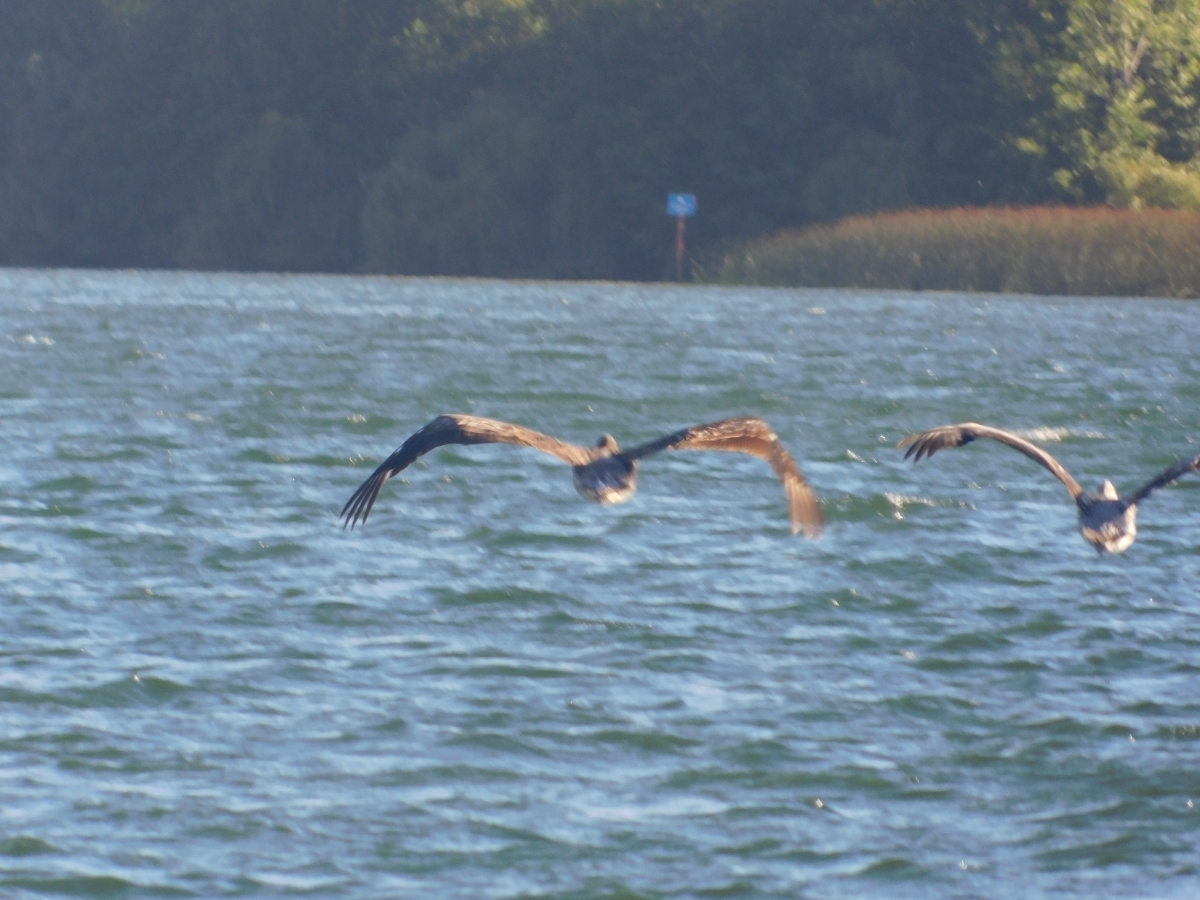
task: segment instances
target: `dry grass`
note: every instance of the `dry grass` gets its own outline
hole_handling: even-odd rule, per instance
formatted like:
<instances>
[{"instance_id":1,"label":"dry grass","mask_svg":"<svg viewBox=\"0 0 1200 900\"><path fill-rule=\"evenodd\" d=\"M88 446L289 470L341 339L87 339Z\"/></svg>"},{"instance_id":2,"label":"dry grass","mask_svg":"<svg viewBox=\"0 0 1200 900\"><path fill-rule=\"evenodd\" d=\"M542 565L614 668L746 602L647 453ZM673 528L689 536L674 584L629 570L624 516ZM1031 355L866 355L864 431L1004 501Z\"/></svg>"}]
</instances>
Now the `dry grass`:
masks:
<instances>
[{"instance_id":1,"label":"dry grass","mask_svg":"<svg viewBox=\"0 0 1200 900\"><path fill-rule=\"evenodd\" d=\"M752 241L724 259L717 280L726 283L803 286L954 290L1045 294L1189 297L1200 297L1200 211L1051 207L926 210L850 218L836 223L780 233Z\"/></svg>"}]
</instances>

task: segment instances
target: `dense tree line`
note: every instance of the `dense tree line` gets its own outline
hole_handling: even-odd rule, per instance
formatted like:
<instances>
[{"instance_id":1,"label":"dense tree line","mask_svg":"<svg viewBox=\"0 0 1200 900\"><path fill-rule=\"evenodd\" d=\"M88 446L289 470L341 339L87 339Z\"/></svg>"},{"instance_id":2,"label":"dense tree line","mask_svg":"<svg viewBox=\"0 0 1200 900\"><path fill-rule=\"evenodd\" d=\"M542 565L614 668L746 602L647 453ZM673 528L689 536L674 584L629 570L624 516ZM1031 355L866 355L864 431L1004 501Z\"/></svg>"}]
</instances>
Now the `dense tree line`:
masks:
<instances>
[{"instance_id":1,"label":"dense tree line","mask_svg":"<svg viewBox=\"0 0 1200 900\"><path fill-rule=\"evenodd\" d=\"M673 225L663 210L668 190L694 191L702 207L688 234L700 256L759 233L876 209L1060 201L1200 205L1195 161L1200 142L1197 0L3 0L0 4L0 264L138 266L657 279L668 271Z\"/></svg>"}]
</instances>

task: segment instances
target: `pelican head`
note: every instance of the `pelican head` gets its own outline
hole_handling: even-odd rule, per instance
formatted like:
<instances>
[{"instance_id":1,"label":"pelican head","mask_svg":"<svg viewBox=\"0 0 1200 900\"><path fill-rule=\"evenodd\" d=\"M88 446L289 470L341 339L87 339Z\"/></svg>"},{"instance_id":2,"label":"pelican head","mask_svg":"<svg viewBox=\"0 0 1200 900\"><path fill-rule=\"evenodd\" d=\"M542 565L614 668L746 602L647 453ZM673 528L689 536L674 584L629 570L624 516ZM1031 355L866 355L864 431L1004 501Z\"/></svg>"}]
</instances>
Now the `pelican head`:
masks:
<instances>
[{"instance_id":1,"label":"pelican head","mask_svg":"<svg viewBox=\"0 0 1200 900\"><path fill-rule=\"evenodd\" d=\"M1101 498L1108 500L1119 500L1120 497L1113 483L1109 480L1105 479L1097 492Z\"/></svg>"},{"instance_id":2,"label":"pelican head","mask_svg":"<svg viewBox=\"0 0 1200 900\"><path fill-rule=\"evenodd\" d=\"M600 449L607 451L607 455L614 455L621 452L617 441L611 434L605 433L599 439L596 446Z\"/></svg>"}]
</instances>

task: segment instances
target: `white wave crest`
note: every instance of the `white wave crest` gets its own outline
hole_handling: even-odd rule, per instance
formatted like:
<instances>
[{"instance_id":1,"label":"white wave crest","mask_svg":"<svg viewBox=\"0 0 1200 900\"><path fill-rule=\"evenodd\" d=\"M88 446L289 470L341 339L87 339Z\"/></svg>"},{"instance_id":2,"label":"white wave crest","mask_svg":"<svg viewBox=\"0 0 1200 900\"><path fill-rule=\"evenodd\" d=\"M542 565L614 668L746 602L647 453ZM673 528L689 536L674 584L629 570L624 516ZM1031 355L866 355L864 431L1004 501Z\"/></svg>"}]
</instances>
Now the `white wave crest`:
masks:
<instances>
[{"instance_id":1,"label":"white wave crest","mask_svg":"<svg viewBox=\"0 0 1200 900\"><path fill-rule=\"evenodd\" d=\"M1090 431L1078 431L1064 427L1056 427L1043 426L1033 428L1013 431L1019 436L1027 440L1043 443L1058 443L1069 437L1079 437L1089 439L1102 439L1106 436L1102 432Z\"/></svg>"},{"instance_id":2,"label":"white wave crest","mask_svg":"<svg viewBox=\"0 0 1200 900\"><path fill-rule=\"evenodd\" d=\"M962 501L952 500L937 500L932 498L915 495L909 495L890 492L884 492L883 497L900 512L909 506L923 506L933 508L958 508L975 509L973 505Z\"/></svg>"},{"instance_id":3,"label":"white wave crest","mask_svg":"<svg viewBox=\"0 0 1200 900\"><path fill-rule=\"evenodd\" d=\"M936 507L940 505L937 501L929 498L919 496L899 494L890 492L885 492L883 496L890 503L899 509L914 505L921 506Z\"/></svg>"}]
</instances>

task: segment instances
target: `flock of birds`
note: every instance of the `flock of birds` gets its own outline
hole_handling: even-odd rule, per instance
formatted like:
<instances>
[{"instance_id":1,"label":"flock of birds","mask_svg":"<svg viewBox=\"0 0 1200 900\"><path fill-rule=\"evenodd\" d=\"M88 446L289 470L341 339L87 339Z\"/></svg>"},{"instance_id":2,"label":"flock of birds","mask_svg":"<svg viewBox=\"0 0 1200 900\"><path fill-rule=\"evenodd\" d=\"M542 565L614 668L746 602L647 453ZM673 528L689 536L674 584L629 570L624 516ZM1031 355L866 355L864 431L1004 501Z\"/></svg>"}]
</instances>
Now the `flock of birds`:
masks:
<instances>
[{"instance_id":1,"label":"flock of birds","mask_svg":"<svg viewBox=\"0 0 1200 900\"><path fill-rule=\"evenodd\" d=\"M384 484L427 452L444 445L498 443L530 447L554 456L573 468L575 488L586 498L605 505L626 503L636 493L639 460L665 450L711 450L746 453L769 462L785 488L793 533L803 530L807 538L819 538L826 525L820 502L790 453L764 419L753 417L735 418L686 428L623 451L612 436L605 433L594 447L578 446L516 424L468 415L442 414L410 437L376 469L354 493L339 514L346 528L365 523ZM1045 467L1063 482L1077 506L1080 534L1100 553L1121 553L1135 541L1138 504L1155 490L1200 467L1200 455L1179 460L1127 497L1122 498L1108 479L1096 493L1087 492L1051 454L1013 432L970 422L943 426L905 438L899 445L916 462L945 448L962 446L979 438L989 438L1012 447Z\"/></svg>"}]
</instances>

